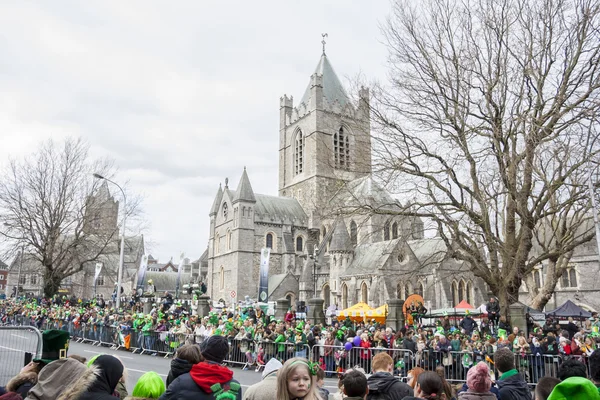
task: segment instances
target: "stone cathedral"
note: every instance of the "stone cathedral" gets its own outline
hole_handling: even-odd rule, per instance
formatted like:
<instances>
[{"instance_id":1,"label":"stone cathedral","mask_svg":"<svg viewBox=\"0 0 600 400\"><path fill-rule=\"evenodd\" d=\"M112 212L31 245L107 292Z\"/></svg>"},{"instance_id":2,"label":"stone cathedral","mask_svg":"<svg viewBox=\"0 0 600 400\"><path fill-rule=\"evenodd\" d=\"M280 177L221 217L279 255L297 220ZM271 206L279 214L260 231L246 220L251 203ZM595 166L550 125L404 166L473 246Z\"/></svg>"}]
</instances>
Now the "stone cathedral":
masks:
<instances>
[{"instance_id":1,"label":"stone cathedral","mask_svg":"<svg viewBox=\"0 0 600 400\"><path fill-rule=\"evenodd\" d=\"M369 90L361 87L354 102L347 93L324 52L300 101L294 105L294 99L285 95L280 99L279 162L279 180L278 197L254 193L251 182L251 172L244 169L236 187L219 187L210 214L207 286L211 299L231 303L233 291L239 300L247 296L256 299L258 293L260 252L263 247L271 248L269 263L269 301L285 297L293 304L315 297L323 297L326 307L333 305L343 308L362 300L372 306L379 306L391 298L404 298L413 293L421 294L431 308L448 307L464 299L479 306L487 293L480 293L476 287L484 287L459 263L447 257L445 245L440 238L423 238L423 222L398 216L399 202L388 194L371 176L371 146Z\"/></svg>"}]
</instances>

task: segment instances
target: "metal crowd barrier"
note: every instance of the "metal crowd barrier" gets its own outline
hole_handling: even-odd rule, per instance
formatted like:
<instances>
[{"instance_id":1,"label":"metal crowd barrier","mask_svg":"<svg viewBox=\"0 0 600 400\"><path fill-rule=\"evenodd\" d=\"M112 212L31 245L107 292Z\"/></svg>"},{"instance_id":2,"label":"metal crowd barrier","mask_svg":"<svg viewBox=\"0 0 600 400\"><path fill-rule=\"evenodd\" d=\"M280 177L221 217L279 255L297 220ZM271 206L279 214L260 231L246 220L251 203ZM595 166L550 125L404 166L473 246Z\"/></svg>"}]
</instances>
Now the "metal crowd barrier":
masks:
<instances>
[{"instance_id":1,"label":"metal crowd barrier","mask_svg":"<svg viewBox=\"0 0 600 400\"><path fill-rule=\"evenodd\" d=\"M366 373L371 373L371 360L378 353L385 352L392 357L395 367L395 375L406 376L407 372L416 367L431 370L442 367L449 382L456 383L466 382L466 377L469 369L480 361L485 361L498 377L497 372L484 353L472 352L441 352L428 349L415 353L403 349L369 348L354 347L348 351L342 346L332 346L318 345L311 347L288 342L258 341L246 339L229 339L230 350L224 362L231 365L238 365L244 368L256 367L258 371L261 367L257 360L259 351L263 352L265 362L274 357L283 362L294 357L304 357L323 366L327 375L331 376L341 370L356 367L362 367ZM42 340L40 330L53 329L62 329L69 332L73 340L98 346L108 346L114 349L125 348L134 353L160 355L166 358L172 356L181 345L188 343L199 343L205 338L199 335L136 330L98 324L75 324L71 321L53 320L38 320L16 314L7 320L12 326L5 326L0 329L35 333L36 341L29 341L36 346L35 353L41 353ZM515 366L531 386L535 386L541 377L548 376L557 377L559 367L564 357L560 355L515 354ZM2 361L0 371L0 379L15 376L16 365L20 371L22 360L16 356L22 354L25 350L10 346L11 341L0 340L0 357ZM589 375L589 364L586 356L569 356L580 360L587 366ZM3 352L8 354L9 363L4 362ZM13 366L5 374L6 365Z\"/></svg>"},{"instance_id":2,"label":"metal crowd barrier","mask_svg":"<svg viewBox=\"0 0 600 400\"><path fill-rule=\"evenodd\" d=\"M36 327L23 325L24 326L4 326L0 327L0 386L6 385L8 381L18 374L23 366L27 364L33 359L41 357L42 353L42 334Z\"/></svg>"}]
</instances>

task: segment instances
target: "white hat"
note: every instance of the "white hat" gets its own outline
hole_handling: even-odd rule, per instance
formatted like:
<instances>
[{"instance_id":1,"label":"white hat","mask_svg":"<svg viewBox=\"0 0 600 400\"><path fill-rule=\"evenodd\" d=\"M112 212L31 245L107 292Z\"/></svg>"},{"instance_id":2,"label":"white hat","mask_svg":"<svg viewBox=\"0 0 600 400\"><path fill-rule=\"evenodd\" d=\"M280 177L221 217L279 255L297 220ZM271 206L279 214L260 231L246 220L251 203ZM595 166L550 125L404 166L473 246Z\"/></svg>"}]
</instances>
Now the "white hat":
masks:
<instances>
[{"instance_id":1,"label":"white hat","mask_svg":"<svg viewBox=\"0 0 600 400\"><path fill-rule=\"evenodd\" d=\"M280 361L275 358L272 358L266 363L265 368L262 374L262 379L264 379L269 375L274 372L275 372L283 367L283 365Z\"/></svg>"}]
</instances>

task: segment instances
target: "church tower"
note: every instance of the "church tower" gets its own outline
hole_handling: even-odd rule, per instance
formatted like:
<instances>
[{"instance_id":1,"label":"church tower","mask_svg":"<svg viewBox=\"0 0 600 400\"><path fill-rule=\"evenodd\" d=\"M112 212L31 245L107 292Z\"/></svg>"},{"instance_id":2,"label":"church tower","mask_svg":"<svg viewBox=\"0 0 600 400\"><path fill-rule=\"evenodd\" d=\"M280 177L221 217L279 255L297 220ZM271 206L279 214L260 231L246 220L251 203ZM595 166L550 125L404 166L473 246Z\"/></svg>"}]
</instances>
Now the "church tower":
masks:
<instances>
[{"instance_id":1,"label":"church tower","mask_svg":"<svg viewBox=\"0 0 600 400\"><path fill-rule=\"evenodd\" d=\"M309 218L309 227L313 232L321 228L322 220L332 216L323 215L331 196L344 183L371 174L371 152L369 92L366 88L359 89L358 104L354 104L344 89L324 50L314 72L310 77L309 84L298 105L294 106L293 97L283 96L280 100L279 188L279 196L296 198L302 206Z\"/></svg>"},{"instance_id":2,"label":"church tower","mask_svg":"<svg viewBox=\"0 0 600 400\"><path fill-rule=\"evenodd\" d=\"M88 197L85 212L83 232L86 234L92 234L106 236L114 235L118 237L118 214L119 204L109 192L108 185L105 180L101 185L96 193Z\"/></svg>"}]
</instances>

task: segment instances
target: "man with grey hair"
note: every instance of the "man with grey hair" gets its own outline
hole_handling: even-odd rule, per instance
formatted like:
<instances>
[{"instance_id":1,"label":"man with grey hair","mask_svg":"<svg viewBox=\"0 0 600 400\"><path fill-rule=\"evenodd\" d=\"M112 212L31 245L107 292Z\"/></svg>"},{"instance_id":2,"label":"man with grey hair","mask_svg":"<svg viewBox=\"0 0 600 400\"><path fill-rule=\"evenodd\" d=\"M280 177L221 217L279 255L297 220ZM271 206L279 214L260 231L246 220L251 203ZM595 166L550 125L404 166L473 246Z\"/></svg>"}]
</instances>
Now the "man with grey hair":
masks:
<instances>
[{"instance_id":1,"label":"man with grey hair","mask_svg":"<svg viewBox=\"0 0 600 400\"><path fill-rule=\"evenodd\" d=\"M245 400L277 400L277 371L283 367L282 363L273 357L272 359L268 361L263 372L261 381L249 387L245 392L243 398Z\"/></svg>"}]
</instances>

